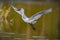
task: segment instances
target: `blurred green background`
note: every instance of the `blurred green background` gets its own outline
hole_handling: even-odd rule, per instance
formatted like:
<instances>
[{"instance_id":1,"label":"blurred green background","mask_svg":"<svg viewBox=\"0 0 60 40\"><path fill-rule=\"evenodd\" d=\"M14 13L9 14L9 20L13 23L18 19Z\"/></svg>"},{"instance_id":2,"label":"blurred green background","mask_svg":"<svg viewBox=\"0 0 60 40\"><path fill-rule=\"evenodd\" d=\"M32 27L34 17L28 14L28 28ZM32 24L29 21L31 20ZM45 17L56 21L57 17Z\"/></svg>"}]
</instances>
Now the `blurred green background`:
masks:
<instances>
[{"instance_id":1,"label":"blurred green background","mask_svg":"<svg viewBox=\"0 0 60 40\"><path fill-rule=\"evenodd\" d=\"M57 38L58 39L60 36L59 36L60 34L59 34L60 33L59 30L60 28L59 28L59 23L60 23L60 21L59 21L60 19L59 19L60 16L59 16L59 11L60 9L59 9L59 2L56 2L56 1L47 1L45 0L45 1L44 0L36 0L36 1L19 1L19 2L17 1L17 2L12 1L12 2L9 3L9 2L2 2L2 3L0 3L0 9L2 9L2 11L0 11L0 30L3 37L5 35L6 36L6 34L4 34L6 31L7 33L11 32L11 33L16 33L12 35L13 37L23 37L26 38L27 36L29 38L33 36L44 36L47 37L49 40L55 40ZM37 23L33 25L35 26L36 29L36 31L33 31L30 25L26 23L22 20L21 15L18 14L17 12L16 12L11 8L12 5L18 8L19 10L20 8L24 8L25 13L28 17L30 17L40 11L45 10L49 8L52 8L52 12L48 14L44 15L41 18L37 20ZM4 40L3 38L2 40ZM13 2L13 3L12 3ZM3 34L2 34L3 33ZM4 35L3 35L4 34ZM7 40L8 40L8 39Z\"/></svg>"}]
</instances>

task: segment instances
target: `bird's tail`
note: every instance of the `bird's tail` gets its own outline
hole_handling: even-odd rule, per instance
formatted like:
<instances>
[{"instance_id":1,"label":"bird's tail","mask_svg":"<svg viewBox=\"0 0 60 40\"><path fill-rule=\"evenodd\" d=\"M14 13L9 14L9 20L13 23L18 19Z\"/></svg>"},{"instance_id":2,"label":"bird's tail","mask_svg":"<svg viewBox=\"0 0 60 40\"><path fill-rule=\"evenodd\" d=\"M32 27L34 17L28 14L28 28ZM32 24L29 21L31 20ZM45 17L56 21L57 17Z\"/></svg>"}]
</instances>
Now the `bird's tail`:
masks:
<instances>
[{"instance_id":1,"label":"bird's tail","mask_svg":"<svg viewBox=\"0 0 60 40\"><path fill-rule=\"evenodd\" d=\"M32 26L33 30L35 31L36 30L34 26Z\"/></svg>"},{"instance_id":2,"label":"bird's tail","mask_svg":"<svg viewBox=\"0 0 60 40\"><path fill-rule=\"evenodd\" d=\"M52 12L52 8L45 10L45 14L50 13L48 12Z\"/></svg>"},{"instance_id":3,"label":"bird's tail","mask_svg":"<svg viewBox=\"0 0 60 40\"><path fill-rule=\"evenodd\" d=\"M35 31L37 29L32 25L34 24L30 24L33 30Z\"/></svg>"}]
</instances>

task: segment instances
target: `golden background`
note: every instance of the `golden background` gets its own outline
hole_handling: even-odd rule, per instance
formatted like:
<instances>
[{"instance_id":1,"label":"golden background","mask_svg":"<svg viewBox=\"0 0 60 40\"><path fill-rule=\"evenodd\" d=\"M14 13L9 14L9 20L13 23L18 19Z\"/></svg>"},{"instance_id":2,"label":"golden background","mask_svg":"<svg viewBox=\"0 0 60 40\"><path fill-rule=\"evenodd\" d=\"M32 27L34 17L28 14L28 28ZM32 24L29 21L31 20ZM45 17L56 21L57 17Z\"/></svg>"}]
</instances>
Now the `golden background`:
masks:
<instances>
[{"instance_id":1,"label":"golden background","mask_svg":"<svg viewBox=\"0 0 60 40\"><path fill-rule=\"evenodd\" d=\"M59 7L59 3L57 2L47 2L43 1L41 4L39 0L38 2L36 1L35 1L31 2L33 1L29 2L31 1L25 2L27 1L24 2L24 1L16 3L15 2L11 3L13 2L10 3L6 2L3 3L3 1L0 5L0 9L2 9L2 11L0 13L0 22L1 20L0 24L0 28L1 34L0 32L1 36L2 36L6 35L5 36L8 34L4 34L5 32L10 33L8 32L14 33L16 34L10 35L10 34L7 36L10 36L14 38L18 37L22 37L27 39L25 40L29 40L26 38L30 38L32 36L45 36L50 40L55 40L59 35L59 30L58 32L59 28L59 22L60 24L59 20L59 16L60 18L59 13L59 9L60 11ZM52 8L52 12L48 14L41 16L41 18L37 20L37 23L35 24L34 25L36 29L36 31L32 30L31 26L23 21L21 17L21 15L20 15L16 12L15 12L11 6L12 6L12 5L18 8L18 9L23 8L24 8L25 14L29 17L30 17L40 11L45 10L49 8ZM5 38L5 40L9 40L7 39ZM4 40L3 38L2 40Z\"/></svg>"}]
</instances>

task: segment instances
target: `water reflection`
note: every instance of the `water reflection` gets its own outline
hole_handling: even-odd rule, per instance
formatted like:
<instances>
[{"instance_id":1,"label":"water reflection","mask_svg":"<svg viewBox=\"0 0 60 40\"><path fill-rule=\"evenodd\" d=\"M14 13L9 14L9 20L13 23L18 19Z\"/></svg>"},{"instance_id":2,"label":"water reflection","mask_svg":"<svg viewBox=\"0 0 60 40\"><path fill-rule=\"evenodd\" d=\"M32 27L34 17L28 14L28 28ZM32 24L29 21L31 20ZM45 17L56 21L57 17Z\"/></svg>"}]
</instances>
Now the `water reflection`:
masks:
<instances>
[{"instance_id":1,"label":"water reflection","mask_svg":"<svg viewBox=\"0 0 60 40\"><path fill-rule=\"evenodd\" d=\"M26 38L26 36L25 38L26 34L22 34L22 36L19 32L18 36L16 33L8 32L0 32L0 40L26 40ZM31 38L27 39L28 40L49 40L44 36L32 36ZM17 35L17 36L16 37L16 35Z\"/></svg>"},{"instance_id":2,"label":"water reflection","mask_svg":"<svg viewBox=\"0 0 60 40\"><path fill-rule=\"evenodd\" d=\"M14 40L24 40L24 38L14 38Z\"/></svg>"},{"instance_id":3,"label":"water reflection","mask_svg":"<svg viewBox=\"0 0 60 40\"><path fill-rule=\"evenodd\" d=\"M32 36L33 39L42 40L47 40L49 39L45 37L47 36Z\"/></svg>"}]
</instances>

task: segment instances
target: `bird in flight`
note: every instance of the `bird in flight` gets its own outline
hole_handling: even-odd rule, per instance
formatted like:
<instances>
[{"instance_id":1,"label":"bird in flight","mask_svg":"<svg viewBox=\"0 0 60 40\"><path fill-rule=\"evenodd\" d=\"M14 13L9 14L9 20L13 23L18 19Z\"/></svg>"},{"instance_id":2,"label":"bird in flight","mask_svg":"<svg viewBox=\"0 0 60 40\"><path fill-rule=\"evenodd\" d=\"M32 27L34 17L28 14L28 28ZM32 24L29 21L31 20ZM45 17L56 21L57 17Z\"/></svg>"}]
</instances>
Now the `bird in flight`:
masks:
<instances>
[{"instance_id":1,"label":"bird in flight","mask_svg":"<svg viewBox=\"0 0 60 40\"><path fill-rule=\"evenodd\" d=\"M12 7L13 9L22 16L22 18L24 21L25 22L30 24L30 26L31 24L34 31L36 29L33 27L33 23L34 25L37 21L37 19L39 19L43 14L47 14L51 12L53 10L51 8L38 12L30 17L30 18L27 17L24 12L24 9L22 7L20 10L13 6Z\"/></svg>"}]
</instances>

